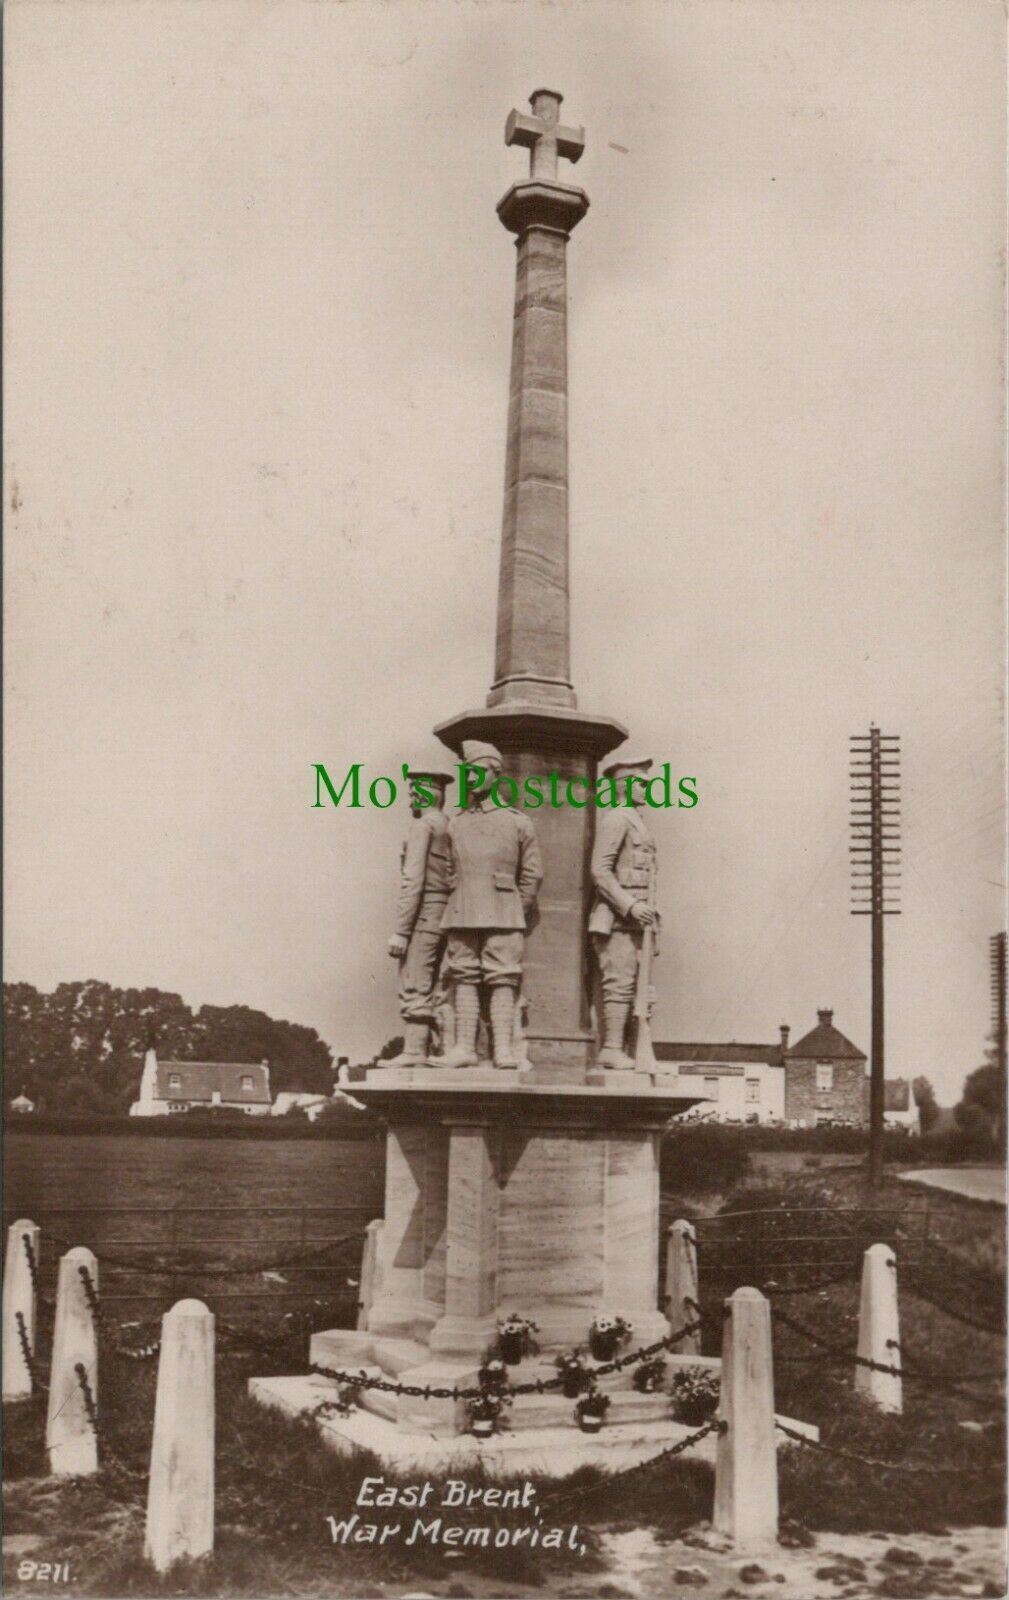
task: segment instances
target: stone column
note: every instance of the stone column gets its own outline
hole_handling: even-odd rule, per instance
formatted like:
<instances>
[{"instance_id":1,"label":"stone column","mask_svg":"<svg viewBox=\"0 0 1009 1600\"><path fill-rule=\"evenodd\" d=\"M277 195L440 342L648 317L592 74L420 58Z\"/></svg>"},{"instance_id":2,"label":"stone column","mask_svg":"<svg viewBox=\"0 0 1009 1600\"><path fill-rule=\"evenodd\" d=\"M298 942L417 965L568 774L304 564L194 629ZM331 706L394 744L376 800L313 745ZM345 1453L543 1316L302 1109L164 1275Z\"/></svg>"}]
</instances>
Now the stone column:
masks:
<instances>
[{"instance_id":1,"label":"stone column","mask_svg":"<svg viewBox=\"0 0 1009 1600\"><path fill-rule=\"evenodd\" d=\"M674 1332L696 1320L699 1297L696 1234L693 1224L680 1218L669 1227L667 1238L667 1263L666 1282L668 1319ZM699 1354L701 1350L701 1336L699 1328L678 1341L674 1348L676 1353Z\"/></svg>"},{"instance_id":2,"label":"stone column","mask_svg":"<svg viewBox=\"0 0 1009 1600\"><path fill-rule=\"evenodd\" d=\"M528 813L539 835L545 870L537 917L526 941L524 994L529 1002L527 1036L530 1061L552 1079L582 1082L595 1050L589 1023L586 923L590 896L589 869L595 810L577 805L595 779L597 760L623 741L627 730L613 719L577 712L570 667L567 399L567 241L590 205L583 189L557 180L557 158L577 161L584 145L584 131L559 123L560 94L538 89L531 97L532 115L511 114L505 142L528 146L532 153L531 178L513 184L496 208L503 226L516 235L517 262L494 675L485 710L465 713L439 725L434 732L457 754L464 739L489 740L503 752L506 773L521 784L529 776L576 779L575 804L545 805Z\"/></svg>"},{"instance_id":3,"label":"stone column","mask_svg":"<svg viewBox=\"0 0 1009 1600\"><path fill-rule=\"evenodd\" d=\"M59 1264L46 1434L46 1444L52 1476L78 1476L98 1471L98 1444L76 1367L83 1366L95 1407L99 1401L97 1332L80 1271L85 1267L97 1292L99 1267L91 1250L78 1246L65 1253Z\"/></svg>"},{"instance_id":4,"label":"stone column","mask_svg":"<svg viewBox=\"0 0 1009 1600\"><path fill-rule=\"evenodd\" d=\"M367 1330L370 1313L381 1287L380 1254L384 1223L382 1219L374 1219L366 1226L359 1289L359 1301L356 1325L359 1330Z\"/></svg>"},{"instance_id":5,"label":"stone column","mask_svg":"<svg viewBox=\"0 0 1009 1600\"><path fill-rule=\"evenodd\" d=\"M896 1262L892 1248L884 1243L877 1243L866 1249L863 1259L857 1351L858 1356L881 1367L892 1367L896 1372L877 1371L872 1367L855 1365L855 1388L885 1412L902 1413L902 1380L899 1374L902 1365L900 1347Z\"/></svg>"},{"instance_id":6,"label":"stone column","mask_svg":"<svg viewBox=\"0 0 1009 1600\"><path fill-rule=\"evenodd\" d=\"M210 1553L214 1547L215 1353L214 1316L202 1302L192 1299L177 1302L163 1317L148 1492L144 1555L159 1572L166 1572L178 1559L197 1559Z\"/></svg>"},{"instance_id":7,"label":"stone column","mask_svg":"<svg viewBox=\"0 0 1009 1600\"><path fill-rule=\"evenodd\" d=\"M443 1241L447 1194L447 1136L443 1129L427 1123L410 1126L397 1124L389 1128L386 1145L386 1181L384 1225L378 1269L379 1291L368 1316L368 1332L423 1340L444 1307L429 1296L437 1275L431 1270Z\"/></svg>"},{"instance_id":8,"label":"stone column","mask_svg":"<svg viewBox=\"0 0 1009 1600\"><path fill-rule=\"evenodd\" d=\"M433 1353L478 1357L494 1336L497 1298L499 1186L495 1161L497 1136L485 1122L454 1124L450 1129L448 1181L447 1246L444 1314L431 1332L430 1347Z\"/></svg>"},{"instance_id":9,"label":"stone column","mask_svg":"<svg viewBox=\"0 0 1009 1600\"><path fill-rule=\"evenodd\" d=\"M713 1527L731 1538L737 1546L772 1544L778 1533L778 1491L771 1339L770 1304L757 1289L745 1287L736 1290L726 1303L727 1314L723 1338L719 1419L727 1425L717 1439Z\"/></svg>"},{"instance_id":10,"label":"stone column","mask_svg":"<svg viewBox=\"0 0 1009 1600\"><path fill-rule=\"evenodd\" d=\"M519 230L496 644L495 675L488 704L517 699L572 706L576 703L570 677L568 546L567 415L567 328L566 249L569 229L583 216L587 201L567 185L516 185L526 192L522 204L516 204L514 189L503 203L505 225ZM557 205L556 187L564 198L566 210Z\"/></svg>"}]
</instances>

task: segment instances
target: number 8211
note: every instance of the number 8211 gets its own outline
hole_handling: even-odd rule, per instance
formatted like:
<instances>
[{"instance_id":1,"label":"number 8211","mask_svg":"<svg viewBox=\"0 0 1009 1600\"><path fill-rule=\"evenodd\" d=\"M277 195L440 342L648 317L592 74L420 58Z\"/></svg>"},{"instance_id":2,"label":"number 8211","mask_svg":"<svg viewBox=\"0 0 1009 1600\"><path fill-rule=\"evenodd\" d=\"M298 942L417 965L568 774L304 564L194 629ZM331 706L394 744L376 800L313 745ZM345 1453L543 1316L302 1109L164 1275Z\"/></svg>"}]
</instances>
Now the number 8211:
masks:
<instances>
[{"instance_id":1,"label":"number 8211","mask_svg":"<svg viewBox=\"0 0 1009 1600\"><path fill-rule=\"evenodd\" d=\"M35 1581L39 1582L68 1583L70 1579L70 1561L58 1562L40 1562L27 1558L19 1562L17 1570L17 1579L22 1582Z\"/></svg>"}]
</instances>

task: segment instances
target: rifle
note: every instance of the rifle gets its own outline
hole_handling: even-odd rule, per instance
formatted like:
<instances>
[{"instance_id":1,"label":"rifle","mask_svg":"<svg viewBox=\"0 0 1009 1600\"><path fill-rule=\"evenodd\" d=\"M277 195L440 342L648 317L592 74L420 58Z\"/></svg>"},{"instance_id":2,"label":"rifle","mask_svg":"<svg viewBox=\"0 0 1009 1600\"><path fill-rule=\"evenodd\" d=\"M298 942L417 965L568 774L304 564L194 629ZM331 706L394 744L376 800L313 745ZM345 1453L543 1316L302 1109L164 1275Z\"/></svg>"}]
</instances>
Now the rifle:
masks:
<instances>
[{"instance_id":1,"label":"rifle","mask_svg":"<svg viewBox=\"0 0 1009 1600\"><path fill-rule=\"evenodd\" d=\"M651 972L654 951L654 923L644 926L641 950L638 964L636 989L632 1013L636 1021L635 1071L653 1073L657 1067L653 1046L650 1022ZM655 913L655 863L653 859L647 899L648 906Z\"/></svg>"}]
</instances>

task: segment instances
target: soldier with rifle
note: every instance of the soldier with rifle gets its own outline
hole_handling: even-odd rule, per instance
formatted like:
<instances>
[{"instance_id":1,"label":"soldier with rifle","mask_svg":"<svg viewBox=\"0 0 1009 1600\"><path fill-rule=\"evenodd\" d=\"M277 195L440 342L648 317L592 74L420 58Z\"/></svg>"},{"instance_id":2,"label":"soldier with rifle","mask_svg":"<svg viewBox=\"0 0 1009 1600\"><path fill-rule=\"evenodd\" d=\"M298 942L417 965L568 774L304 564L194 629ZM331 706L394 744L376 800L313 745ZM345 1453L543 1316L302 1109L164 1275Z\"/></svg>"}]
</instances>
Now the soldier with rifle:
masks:
<instances>
[{"instance_id":1,"label":"soldier with rifle","mask_svg":"<svg viewBox=\"0 0 1009 1600\"><path fill-rule=\"evenodd\" d=\"M603 1038L596 1065L613 1070L652 1070L654 1063L650 1037L651 967L658 921L655 904L656 844L643 815L645 777L652 765L651 757L616 756L602 772L623 799L615 808L599 808L591 867L594 895L588 925L600 978ZM636 1059L627 1054L626 1043L632 1010L637 1023Z\"/></svg>"}]
</instances>

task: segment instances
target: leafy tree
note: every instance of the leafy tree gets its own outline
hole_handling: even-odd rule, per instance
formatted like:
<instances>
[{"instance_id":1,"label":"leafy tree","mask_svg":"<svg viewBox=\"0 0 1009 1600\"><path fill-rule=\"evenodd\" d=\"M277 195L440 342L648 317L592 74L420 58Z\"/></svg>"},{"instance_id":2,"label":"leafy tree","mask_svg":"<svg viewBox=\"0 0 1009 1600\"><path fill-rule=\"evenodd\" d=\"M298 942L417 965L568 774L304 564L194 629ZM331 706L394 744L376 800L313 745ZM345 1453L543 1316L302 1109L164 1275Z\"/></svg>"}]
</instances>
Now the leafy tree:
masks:
<instances>
[{"instance_id":1,"label":"leafy tree","mask_svg":"<svg viewBox=\"0 0 1009 1600\"><path fill-rule=\"evenodd\" d=\"M162 1058L270 1063L272 1093L287 1089L328 1094L332 1086L332 1053L314 1029L279 1020L245 1006L204 1006L194 1013L178 994L152 989L119 989L94 979L60 984L49 994L25 983L4 984L5 1083L8 1100L24 1089L40 1111L69 1114L122 1113L136 1097L145 1049L153 1044Z\"/></svg>"},{"instance_id":2,"label":"leafy tree","mask_svg":"<svg viewBox=\"0 0 1009 1600\"><path fill-rule=\"evenodd\" d=\"M914 1078L912 1085L913 1096L919 1112L921 1131L923 1135L928 1133L939 1117L939 1109L930 1080L924 1076Z\"/></svg>"},{"instance_id":3,"label":"leafy tree","mask_svg":"<svg viewBox=\"0 0 1009 1600\"><path fill-rule=\"evenodd\" d=\"M997 1046L993 1037L986 1052L987 1061L967 1077L960 1102L955 1109L956 1122L968 1134L984 1139L998 1152L1004 1151L1006 1135L1006 1113L1007 1093L1006 1076L999 1062Z\"/></svg>"}]
</instances>

